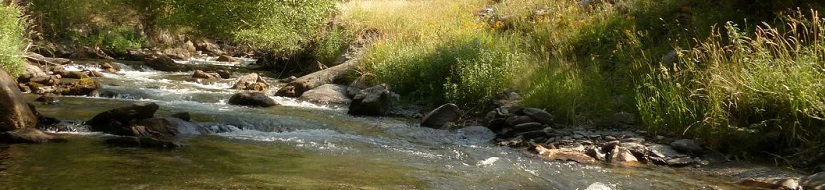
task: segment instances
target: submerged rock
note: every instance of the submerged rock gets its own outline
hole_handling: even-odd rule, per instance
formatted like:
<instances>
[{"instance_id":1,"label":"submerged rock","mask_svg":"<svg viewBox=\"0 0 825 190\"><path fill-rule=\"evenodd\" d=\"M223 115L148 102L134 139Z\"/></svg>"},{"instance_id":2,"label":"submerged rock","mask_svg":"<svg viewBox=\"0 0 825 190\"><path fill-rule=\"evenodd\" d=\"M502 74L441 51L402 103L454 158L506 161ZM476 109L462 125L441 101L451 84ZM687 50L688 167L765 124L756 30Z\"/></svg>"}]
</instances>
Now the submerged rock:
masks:
<instances>
[{"instance_id":1,"label":"submerged rock","mask_svg":"<svg viewBox=\"0 0 825 190\"><path fill-rule=\"evenodd\" d=\"M35 127L37 124L37 119L35 115L26 103L21 92L14 79L4 70L0 68L0 132L9 131L31 127Z\"/></svg>"},{"instance_id":2,"label":"submerged rock","mask_svg":"<svg viewBox=\"0 0 825 190\"><path fill-rule=\"evenodd\" d=\"M301 100L322 104L349 104L351 101L347 94L347 86L343 85L330 84L326 84L305 92L300 96Z\"/></svg>"},{"instance_id":3,"label":"submerged rock","mask_svg":"<svg viewBox=\"0 0 825 190\"><path fill-rule=\"evenodd\" d=\"M55 137L42 131L38 129L32 128L25 128L19 129L13 131L9 131L0 133L0 142L9 143L41 143L62 142L66 142L66 139L60 138Z\"/></svg>"},{"instance_id":4,"label":"submerged rock","mask_svg":"<svg viewBox=\"0 0 825 190\"><path fill-rule=\"evenodd\" d=\"M229 99L228 103L234 105L249 106L266 107L270 107L279 105L275 100L264 94L259 92L242 92L234 95Z\"/></svg>"},{"instance_id":5,"label":"submerged rock","mask_svg":"<svg viewBox=\"0 0 825 190\"><path fill-rule=\"evenodd\" d=\"M449 104L445 104L437 108L426 115L422 120L420 125L426 127L434 128L439 129L444 129L447 124L449 123L458 121L461 115L461 112L457 105L451 103Z\"/></svg>"},{"instance_id":6,"label":"submerged rock","mask_svg":"<svg viewBox=\"0 0 825 190\"><path fill-rule=\"evenodd\" d=\"M392 105L394 100L393 95L389 88L386 84L381 84L360 91L354 98L349 108L348 114L353 115L381 116L386 115L389 111Z\"/></svg>"}]
</instances>

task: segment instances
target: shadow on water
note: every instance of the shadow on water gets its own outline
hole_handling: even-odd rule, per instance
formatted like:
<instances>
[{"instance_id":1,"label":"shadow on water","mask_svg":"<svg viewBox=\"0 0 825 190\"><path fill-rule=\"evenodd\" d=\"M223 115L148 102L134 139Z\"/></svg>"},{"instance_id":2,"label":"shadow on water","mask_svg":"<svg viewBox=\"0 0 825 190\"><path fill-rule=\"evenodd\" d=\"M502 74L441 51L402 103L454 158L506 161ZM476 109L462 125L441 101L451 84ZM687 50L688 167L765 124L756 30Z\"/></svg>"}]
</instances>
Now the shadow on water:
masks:
<instances>
[{"instance_id":1,"label":"shadow on water","mask_svg":"<svg viewBox=\"0 0 825 190\"><path fill-rule=\"evenodd\" d=\"M425 183L407 176L408 168L393 166L341 156L326 156L307 153L285 145L271 144L252 144L240 142L229 142L220 137L208 136L189 140L185 148L174 150L160 150L111 147L100 143L99 137L67 135L70 143L38 145L14 145L10 148L25 149L26 153L4 158L2 168L9 169L1 172L0 189L94 189L98 188L117 189L185 189L189 188L204 189L351 189L415 189L426 188Z\"/></svg>"}]
</instances>

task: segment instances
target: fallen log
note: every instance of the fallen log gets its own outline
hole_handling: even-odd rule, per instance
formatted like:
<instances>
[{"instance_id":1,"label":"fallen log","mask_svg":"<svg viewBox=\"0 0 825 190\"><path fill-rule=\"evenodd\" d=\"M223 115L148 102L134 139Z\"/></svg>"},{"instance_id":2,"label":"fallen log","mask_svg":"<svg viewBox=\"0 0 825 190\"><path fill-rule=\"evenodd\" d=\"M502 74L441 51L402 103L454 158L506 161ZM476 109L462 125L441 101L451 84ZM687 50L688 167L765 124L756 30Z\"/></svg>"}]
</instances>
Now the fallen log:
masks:
<instances>
[{"instance_id":1,"label":"fallen log","mask_svg":"<svg viewBox=\"0 0 825 190\"><path fill-rule=\"evenodd\" d=\"M348 60L338 65L303 76L294 80L278 90L275 94L276 96L293 97L300 97L305 92L312 89L326 84L330 84L345 79L348 73L356 68L359 58Z\"/></svg>"}]
</instances>

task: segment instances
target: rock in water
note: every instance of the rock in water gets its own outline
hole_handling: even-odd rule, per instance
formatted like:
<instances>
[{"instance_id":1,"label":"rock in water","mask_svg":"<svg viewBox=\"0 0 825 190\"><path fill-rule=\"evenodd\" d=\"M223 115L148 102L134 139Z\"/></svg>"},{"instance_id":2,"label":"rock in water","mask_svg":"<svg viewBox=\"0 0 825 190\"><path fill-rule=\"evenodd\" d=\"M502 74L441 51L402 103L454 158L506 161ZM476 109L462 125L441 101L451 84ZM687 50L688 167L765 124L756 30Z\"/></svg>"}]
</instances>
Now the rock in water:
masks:
<instances>
[{"instance_id":1,"label":"rock in water","mask_svg":"<svg viewBox=\"0 0 825 190\"><path fill-rule=\"evenodd\" d=\"M305 92L300 96L300 99L311 102L315 103L324 104L349 104L351 101L347 95L347 86L343 85L330 84L326 84Z\"/></svg>"},{"instance_id":2,"label":"rock in water","mask_svg":"<svg viewBox=\"0 0 825 190\"><path fill-rule=\"evenodd\" d=\"M157 104L150 102L141 102L125 107L117 108L103 112L97 115L85 123L91 126L91 131L98 131L116 135L132 136L136 134L128 125L134 121L151 118L155 115L153 114L160 108Z\"/></svg>"},{"instance_id":3,"label":"rock in water","mask_svg":"<svg viewBox=\"0 0 825 190\"><path fill-rule=\"evenodd\" d=\"M148 137L165 140L169 140L177 138L193 137L204 134L208 132L194 124L175 117L165 117L163 118L150 118L137 121L134 126L131 126L132 130L136 132L135 136Z\"/></svg>"},{"instance_id":4,"label":"rock in water","mask_svg":"<svg viewBox=\"0 0 825 190\"><path fill-rule=\"evenodd\" d=\"M248 106L269 107L275 106L279 105L275 100L269 97L262 93L258 92L242 92L234 95L229 99L228 103L234 105Z\"/></svg>"},{"instance_id":5,"label":"rock in water","mask_svg":"<svg viewBox=\"0 0 825 190\"><path fill-rule=\"evenodd\" d=\"M391 107L393 102L392 92L391 92L386 84L381 84L360 91L359 94L354 97L352 102L349 108L348 114L353 115L383 116L387 114Z\"/></svg>"},{"instance_id":6,"label":"rock in water","mask_svg":"<svg viewBox=\"0 0 825 190\"><path fill-rule=\"evenodd\" d=\"M239 62L240 60L240 59L226 55L221 55L215 60L218 62Z\"/></svg>"},{"instance_id":7,"label":"rock in water","mask_svg":"<svg viewBox=\"0 0 825 190\"><path fill-rule=\"evenodd\" d=\"M482 126L472 126L459 129L457 131L459 138L470 142L471 143L486 143L491 141L495 139L496 135L494 132L487 128Z\"/></svg>"},{"instance_id":8,"label":"rock in water","mask_svg":"<svg viewBox=\"0 0 825 190\"><path fill-rule=\"evenodd\" d=\"M426 115L421 122L421 126L439 129L445 128L445 124L446 125L451 122L456 122L460 118L461 114L459 109L457 105L451 103L449 104L445 104L437 108Z\"/></svg>"},{"instance_id":9,"label":"rock in water","mask_svg":"<svg viewBox=\"0 0 825 190\"><path fill-rule=\"evenodd\" d=\"M243 90L247 90L262 91L268 89L270 85L259 74L255 73L250 73L239 78L233 86L232 88L234 89Z\"/></svg>"},{"instance_id":10,"label":"rock in water","mask_svg":"<svg viewBox=\"0 0 825 190\"><path fill-rule=\"evenodd\" d=\"M145 61L145 64L153 69L160 71L172 72L176 72L187 71L192 70L188 66L181 64L176 63L173 59L168 56L164 55L158 55L153 58L148 59L150 60Z\"/></svg>"},{"instance_id":11,"label":"rock in water","mask_svg":"<svg viewBox=\"0 0 825 190\"><path fill-rule=\"evenodd\" d=\"M640 165L640 164L637 158L626 148L619 146L617 146L611 151L609 160L611 164L613 164L623 166L636 166Z\"/></svg>"},{"instance_id":12,"label":"rock in water","mask_svg":"<svg viewBox=\"0 0 825 190\"><path fill-rule=\"evenodd\" d=\"M0 133L0 142L11 143L38 143L61 142L66 142L67 139L57 138L42 131L38 129L32 128L25 128L16 130Z\"/></svg>"},{"instance_id":13,"label":"rock in water","mask_svg":"<svg viewBox=\"0 0 825 190\"><path fill-rule=\"evenodd\" d=\"M597 162L597 160L581 152L576 151L572 150L558 149L550 149L540 145L536 145L535 149L539 154L543 158L553 160L572 161L577 162L583 164L593 164Z\"/></svg>"},{"instance_id":14,"label":"rock in water","mask_svg":"<svg viewBox=\"0 0 825 190\"><path fill-rule=\"evenodd\" d=\"M14 79L4 70L0 68L0 132L10 131L30 127L35 127L37 124L37 119L26 103L21 92Z\"/></svg>"}]
</instances>

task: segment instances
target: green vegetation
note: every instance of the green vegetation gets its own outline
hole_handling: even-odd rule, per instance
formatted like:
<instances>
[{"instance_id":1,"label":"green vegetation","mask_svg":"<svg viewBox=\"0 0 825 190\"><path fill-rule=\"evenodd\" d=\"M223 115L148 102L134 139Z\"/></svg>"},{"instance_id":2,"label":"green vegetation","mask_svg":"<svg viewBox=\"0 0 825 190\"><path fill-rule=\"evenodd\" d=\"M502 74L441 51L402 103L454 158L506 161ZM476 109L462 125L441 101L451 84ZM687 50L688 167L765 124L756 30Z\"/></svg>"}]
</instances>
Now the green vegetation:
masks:
<instances>
[{"instance_id":1,"label":"green vegetation","mask_svg":"<svg viewBox=\"0 0 825 190\"><path fill-rule=\"evenodd\" d=\"M21 11L16 7L4 5L0 5L0 67L9 73L13 76L17 76L23 72L25 68L24 65L25 63L19 55L23 52L25 28L25 17L22 17Z\"/></svg>"},{"instance_id":2,"label":"green vegetation","mask_svg":"<svg viewBox=\"0 0 825 190\"><path fill-rule=\"evenodd\" d=\"M515 87L524 97L523 104L547 109L566 122L604 126L613 126L609 119L617 112L636 113L642 127L651 132L704 138L712 147L738 153L767 152L784 155L816 147L825 136L822 87L823 68L822 19L815 11L824 9L821 3L798 1L646 1L642 0L602 1L586 4L579 1L543 0L478 2L474 1L353 1L342 4L344 22L353 31L376 29L384 35L370 47L361 72L377 76L378 81L389 83L401 95L436 105L448 102L458 103L465 109L476 110L490 105L490 97L508 87ZM762 139L747 141L746 145L740 144L746 139Z\"/></svg>"},{"instance_id":3,"label":"green vegetation","mask_svg":"<svg viewBox=\"0 0 825 190\"><path fill-rule=\"evenodd\" d=\"M189 39L210 38L225 40L276 53L290 54L304 49L313 43L317 32L322 25L332 15L335 2L327 0L261 0L245 1L149 0L110 0L106 1L88 0L65 1L33 0L27 11L35 20L44 39L57 42L66 41L79 45L101 47L118 52L147 45L166 46L181 42L181 34Z\"/></svg>"}]
</instances>

